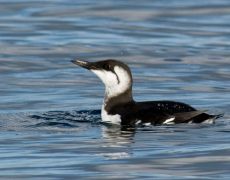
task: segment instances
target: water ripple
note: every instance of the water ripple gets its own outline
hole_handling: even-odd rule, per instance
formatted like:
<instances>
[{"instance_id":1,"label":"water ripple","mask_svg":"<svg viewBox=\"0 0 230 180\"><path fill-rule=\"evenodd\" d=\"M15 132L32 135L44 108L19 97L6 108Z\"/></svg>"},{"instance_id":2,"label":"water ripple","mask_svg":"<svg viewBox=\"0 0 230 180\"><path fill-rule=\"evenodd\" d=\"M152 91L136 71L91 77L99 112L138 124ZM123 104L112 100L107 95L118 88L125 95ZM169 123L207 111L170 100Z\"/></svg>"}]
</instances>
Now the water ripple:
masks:
<instances>
[{"instance_id":1,"label":"water ripple","mask_svg":"<svg viewBox=\"0 0 230 180\"><path fill-rule=\"evenodd\" d=\"M101 0L96 3L92 0L65 1L53 0L32 1L24 0L13 0L9 1L1 0L0 13L0 93L1 97L0 106L0 152L1 156L0 173L0 179L144 179L229 179L229 167L230 91L230 70L229 65L230 35L229 31L230 23L230 5L229 0L195 0L191 1L173 0L142 0L140 4L139 0ZM209 109L211 113L225 113L224 117L214 125L187 125L144 127L128 131L117 127L100 124L100 110L102 102L104 90L102 85L96 77L70 63L73 58L80 58L94 61L109 58L115 58L124 61L131 67L134 78L134 96L137 101L171 99L185 102L201 109Z\"/></svg>"}]
</instances>

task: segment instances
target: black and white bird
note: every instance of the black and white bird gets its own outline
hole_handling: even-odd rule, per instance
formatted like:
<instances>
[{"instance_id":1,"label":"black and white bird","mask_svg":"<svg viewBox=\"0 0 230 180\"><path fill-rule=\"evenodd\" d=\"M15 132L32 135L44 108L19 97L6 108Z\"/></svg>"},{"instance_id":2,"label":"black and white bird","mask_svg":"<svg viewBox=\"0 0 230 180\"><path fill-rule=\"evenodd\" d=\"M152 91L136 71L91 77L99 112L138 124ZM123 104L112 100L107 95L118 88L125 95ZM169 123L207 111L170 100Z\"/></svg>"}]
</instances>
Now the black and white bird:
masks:
<instances>
[{"instance_id":1,"label":"black and white bird","mask_svg":"<svg viewBox=\"0 0 230 180\"><path fill-rule=\"evenodd\" d=\"M154 101L138 102L134 101L132 94L132 85L133 81L131 72L128 66L122 62L115 60L110 59L96 62L90 62L79 60L73 60L72 63L76 64L93 72L101 79L105 86L105 92L104 101L102 106L101 115L102 121L106 123L118 124L126 126L147 125L177 124L178 123L199 123L206 122L213 123L215 119L221 117L221 115L210 115L202 111L197 110L189 105L180 102L170 101Z\"/></svg>"}]
</instances>

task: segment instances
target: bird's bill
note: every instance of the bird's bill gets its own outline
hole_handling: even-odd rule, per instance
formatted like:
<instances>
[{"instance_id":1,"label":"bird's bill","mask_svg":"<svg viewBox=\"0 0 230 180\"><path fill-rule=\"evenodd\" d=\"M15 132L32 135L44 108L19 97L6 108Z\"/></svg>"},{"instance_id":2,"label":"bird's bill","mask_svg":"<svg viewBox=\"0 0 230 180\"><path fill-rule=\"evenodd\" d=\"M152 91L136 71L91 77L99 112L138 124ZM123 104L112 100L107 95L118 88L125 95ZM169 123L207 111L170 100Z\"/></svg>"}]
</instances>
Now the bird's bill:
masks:
<instances>
[{"instance_id":1,"label":"bird's bill","mask_svg":"<svg viewBox=\"0 0 230 180\"><path fill-rule=\"evenodd\" d=\"M96 69L95 63L85 61L79 60L72 60L71 62L79 66L89 70L94 69Z\"/></svg>"}]
</instances>

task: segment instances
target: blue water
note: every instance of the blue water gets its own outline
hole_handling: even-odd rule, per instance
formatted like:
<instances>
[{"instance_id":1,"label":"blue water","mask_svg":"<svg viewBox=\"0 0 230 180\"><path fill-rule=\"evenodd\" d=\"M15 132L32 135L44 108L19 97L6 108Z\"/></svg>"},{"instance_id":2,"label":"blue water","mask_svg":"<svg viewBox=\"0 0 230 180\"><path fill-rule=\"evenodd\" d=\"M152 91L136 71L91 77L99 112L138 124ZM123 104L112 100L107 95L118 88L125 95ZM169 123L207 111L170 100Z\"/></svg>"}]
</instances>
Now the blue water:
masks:
<instances>
[{"instance_id":1,"label":"blue water","mask_svg":"<svg viewBox=\"0 0 230 180\"><path fill-rule=\"evenodd\" d=\"M230 37L230 2L226 0L169 0L139 1L133 0L121 1L103 0L99 1L87 0L70 1L44 0L40 1L32 0L0 0L0 7L0 128L0 179L164 179L230 179ZM224 117L218 120L215 125L195 124L138 128L134 131L122 131L119 127L107 126L100 124L100 112L104 91L103 85L93 74L70 63L73 58L78 58L95 61L110 58L122 60L131 67L134 78L134 96L137 101L166 99L181 101L192 105L200 110L209 110L210 114L225 113Z\"/></svg>"}]
</instances>

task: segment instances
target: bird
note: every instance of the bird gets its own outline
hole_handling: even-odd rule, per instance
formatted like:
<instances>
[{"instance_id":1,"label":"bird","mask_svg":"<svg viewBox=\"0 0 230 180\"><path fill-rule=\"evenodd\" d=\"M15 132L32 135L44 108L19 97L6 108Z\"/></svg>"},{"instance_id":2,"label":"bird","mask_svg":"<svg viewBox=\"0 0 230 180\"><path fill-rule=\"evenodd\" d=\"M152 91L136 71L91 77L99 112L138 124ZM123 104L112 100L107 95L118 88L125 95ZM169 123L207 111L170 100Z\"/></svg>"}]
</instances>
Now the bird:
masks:
<instances>
[{"instance_id":1,"label":"bird","mask_svg":"<svg viewBox=\"0 0 230 180\"><path fill-rule=\"evenodd\" d=\"M78 60L72 60L71 62L81 67L91 71L98 76L105 86L105 92L104 99L101 110L101 118L103 123L115 124L123 126L131 127L140 126L150 126L175 124L184 123L201 123L205 122L214 123L216 119L222 117L224 114L212 115L205 112L207 111L198 110L191 106L185 103L167 100L157 101L153 101L137 102L133 99L132 90L133 80L131 71L129 67L124 63L118 60L110 59L103 60L95 62L91 62L77 59Z\"/></svg>"}]
</instances>

